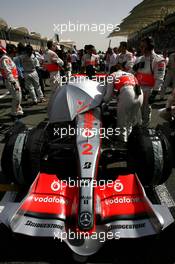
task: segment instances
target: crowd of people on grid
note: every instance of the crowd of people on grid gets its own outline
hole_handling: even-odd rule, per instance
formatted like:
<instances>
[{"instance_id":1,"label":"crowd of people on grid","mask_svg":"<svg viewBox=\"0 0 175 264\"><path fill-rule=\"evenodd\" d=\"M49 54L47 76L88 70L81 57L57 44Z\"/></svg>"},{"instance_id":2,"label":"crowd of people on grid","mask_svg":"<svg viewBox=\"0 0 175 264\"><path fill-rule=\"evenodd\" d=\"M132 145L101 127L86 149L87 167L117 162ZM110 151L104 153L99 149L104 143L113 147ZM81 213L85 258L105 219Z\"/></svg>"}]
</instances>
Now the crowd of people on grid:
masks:
<instances>
[{"instance_id":1,"label":"crowd of people on grid","mask_svg":"<svg viewBox=\"0 0 175 264\"><path fill-rule=\"evenodd\" d=\"M127 42L121 42L119 47L110 48L105 52L97 52L93 45L85 45L84 49L78 50L75 45L72 49L68 49L63 46L59 46L57 42L48 41L46 50L35 51L30 44L24 46L21 42L16 46L11 44L7 44L6 49L0 46L0 68L6 87L10 91L12 98L12 105L11 116L19 116L23 115L23 110L21 104L22 100L29 100L32 105L45 102L50 98L45 98L45 91L46 79L50 79L50 88L53 95L56 89L60 89L61 85L60 78L66 76L70 76L73 74L82 73L86 74L90 78L98 72L102 72L113 76L118 76L122 77L121 86L132 86L137 87L137 91L136 95L141 98L137 104L141 109L141 124L145 127L149 126L151 119L151 106L158 94L163 100L167 86L172 85L175 90L175 54L173 53L168 57L167 52L160 54L155 53L154 48L154 42L152 37L146 37L141 40L139 51L137 51L133 48L128 48ZM120 101L126 107L130 104L129 100L132 101L131 108L134 103L133 99L136 94L128 90L128 95L125 94ZM175 98L175 91L174 89L167 102L166 107L167 112L171 113ZM126 123L133 119L130 112L127 119ZM113 89L118 89L122 95L121 89L113 85ZM111 88L107 86L107 94ZM123 113L121 108L118 114ZM120 122L123 123L123 114ZM135 117L135 110L133 114ZM126 108L125 111L129 112Z\"/></svg>"}]
</instances>

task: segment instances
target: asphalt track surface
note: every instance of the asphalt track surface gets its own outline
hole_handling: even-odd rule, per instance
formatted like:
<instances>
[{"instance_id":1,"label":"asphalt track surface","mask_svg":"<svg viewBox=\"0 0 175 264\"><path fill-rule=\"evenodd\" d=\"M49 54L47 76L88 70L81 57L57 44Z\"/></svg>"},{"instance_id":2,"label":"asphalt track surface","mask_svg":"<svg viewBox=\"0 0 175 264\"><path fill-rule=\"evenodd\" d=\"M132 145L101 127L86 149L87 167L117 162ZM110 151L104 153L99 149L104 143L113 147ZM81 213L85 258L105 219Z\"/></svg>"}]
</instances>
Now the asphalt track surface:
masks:
<instances>
[{"instance_id":1,"label":"asphalt track surface","mask_svg":"<svg viewBox=\"0 0 175 264\"><path fill-rule=\"evenodd\" d=\"M98 253L88 259L87 263L95 263L136 264L175 264L175 224L173 224L157 236L139 239L125 240L119 240L112 243L106 243ZM52 239L39 239L28 237L19 237L11 236L5 229L0 235L0 263L22 264L27 263L49 264L54 263L74 263L72 259L72 254L68 247L64 243L60 243L56 240ZM0 157L4 144L4 136L12 124L13 123L9 115L10 109L10 96L5 92L7 92L4 88L0 88ZM27 101L22 104L26 115L21 120L30 127L36 126L39 122L47 119L46 113L47 107L46 103L39 104L31 107ZM157 192L161 202L169 207L175 219L174 205L175 197L175 173L174 169L172 175L164 185L157 188ZM151 126L155 128L157 124L161 124L165 122L159 117L158 110L165 106L165 101L157 101L153 106L153 117ZM4 185L0 184L0 194L2 195L6 188ZM49 86L46 89L46 97L49 98L50 93Z\"/></svg>"}]
</instances>

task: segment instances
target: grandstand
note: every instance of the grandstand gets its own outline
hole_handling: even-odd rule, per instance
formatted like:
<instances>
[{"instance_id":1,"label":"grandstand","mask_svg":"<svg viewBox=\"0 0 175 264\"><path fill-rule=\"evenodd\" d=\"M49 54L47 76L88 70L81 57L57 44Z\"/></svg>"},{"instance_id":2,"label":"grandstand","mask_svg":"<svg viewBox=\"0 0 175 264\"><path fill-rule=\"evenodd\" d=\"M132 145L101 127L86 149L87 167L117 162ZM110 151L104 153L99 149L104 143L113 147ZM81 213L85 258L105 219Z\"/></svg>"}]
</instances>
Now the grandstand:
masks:
<instances>
[{"instance_id":1,"label":"grandstand","mask_svg":"<svg viewBox=\"0 0 175 264\"><path fill-rule=\"evenodd\" d=\"M31 44L35 50L39 50L41 48L46 47L47 42L47 38L43 38L39 33L33 32L30 33L27 28L23 27L13 28L9 26L8 25L6 21L1 18L0 19L0 41L3 45L3 43L7 43L16 44L20 42L24 44Z\"/></svg>"},{"instance_id":2,"label":"grandstand","mask_svg":"<svg viewBox=\"0 0 175 264\"><path fill-rule=\"evenodd\" d=\"M128 40L129 46L138 47L139 41L142 37L149 35L153 37L155 41L156 46L156 50L162 52L163 50L167 50L171 52L175 50L175 0L144 0L133 9L127 17L123 19L120 25L120 31L118 32L114 29L108 37L118 37L125 36Z\"/></svg>"},{"instance_id":3,"label":"grandstand","mask_svg":"<svg viewBox=\"0 0 175 264\"><path fill-rule=\"evenodd\" d=\"M8 43L16 45L20 42L24 44L30 44L34 49L39 51L41 49L46 48L48 39L46 37L42 37L40 33L33 32L29 32L27 28L25 27L11 28L13 27L8 26L7 22L4 19L0 18L0 44L4 46L6 46L6 43ZM75 44L75 42L69 39L67 40L61 40L57 43L69 49L72 49ZM56 37L54 35L53 39L57 41Z\"/></svg>"}]
</instances>

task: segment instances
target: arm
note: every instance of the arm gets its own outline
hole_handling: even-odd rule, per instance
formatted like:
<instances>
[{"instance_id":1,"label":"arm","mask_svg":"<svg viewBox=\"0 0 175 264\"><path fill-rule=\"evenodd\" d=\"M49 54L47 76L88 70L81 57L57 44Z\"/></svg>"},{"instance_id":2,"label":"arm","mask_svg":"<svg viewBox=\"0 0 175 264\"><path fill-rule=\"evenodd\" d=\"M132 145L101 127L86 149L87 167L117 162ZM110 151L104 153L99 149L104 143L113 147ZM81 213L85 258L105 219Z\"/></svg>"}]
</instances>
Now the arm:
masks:
<instances>
[{"instance_id":1,"label":"arm","mask_svg":"<svg viewBox=\"0 0 175 264\"><path fill-rule=\"evenodd\" d=\"M165 60L161 60L157 62L156 62L154 66L154 72L155 84L153 88L154 91L160 91L161 89L161 87L163 83L165 75L166 65Z\"/></svg>"},{"instance_id":2,"label":"arm","mask_svg":"<svg viewBox=\"0 0 175 264\"><path fill-rule=\"evenodd\" d=\"M85 55L83 55L81 61L81 71L84 72L85 70Z\"/></svg>"},{"instance_id":3,"label":"arm","mask_svg":"<svg viewBox=\"0 0 175 264\"><path fill-rule=\"evenodd\" d=\"M95 61L95 66L97 67L99 64L99 57L97 55Z\"/></svg>"},{"instance_id":4,"label":"arm","mask_svg":"<svg viewBox=\"0 0 175 264\"><path fill-rule=\"evenodd\" d=\"M154 72L155 84L153 88L152 92L149 98L149 104L152 104L154 101L156 96L161 89L162 85L163 85L165 73L166 67L165 60L161 60L159 61L154 63Z\"/></svg>"},{"instance_id":5,"label":"arm","mask_svg":"<svg viewBox=\"0 0 175 264\"><path fill-rule=\"evenodd\" d=\"M51 57L52 64L53 63L60 65L58 66L63 66L64 64L64 62L59 58L57 54L53 54Z\"/></svg>"},{"instance_id":6,"label":"arm","mask_svg":"<svg viewBox=\"0 0 175 264\"><path fill-rule=\"evenodd\" d=\"M105 87L105 91L106 89L103 101L105 102L109 102L112 96L113 92L114 86L113 82L111 82L107 83L107 85Z\"/></svg>"},{"instance_id":7,"label":"arm","mask_svg":"<svg viewBox=\"0 0 175 264\"><path fill-rule=\"evenodd\" d=\"M40 67L40 63L38 59L35 57L34 58L34 64L35 68L39 68Z\"/></svg>"},{"instance_id":8,"label":"arm","mask_svg":"<svg viewBox=\"0 0 175 264\"><path fill-rule=\"evenodd\" d=\"M2 69L4 70L5 74L6 77L8 81L12 83L16 83L16 81L12 73L10 61L10 59L6 59L6 58L2 60Z\"/></svg>"},{"instance_id":9,"label":"arm","mask_svg":"<svg viewBox=\"0 0 175 264\"><path fill-rule=\"evenodd\" d=\"M64 64L64 62L58 57L57 61L58 65L62 67Z\"/></svg>"},{"instance_id":10,"label":"arm","mask_svg":"<svg viewBox=\"0 0 175 264\"><path fill-rule=\"evenodd\" d=\"M134 58L132 54L128 54L127 57L127 62L125 66L125 71L130 72L132 72L132 69L134 65Z\"/></svg>"}]
</instances>

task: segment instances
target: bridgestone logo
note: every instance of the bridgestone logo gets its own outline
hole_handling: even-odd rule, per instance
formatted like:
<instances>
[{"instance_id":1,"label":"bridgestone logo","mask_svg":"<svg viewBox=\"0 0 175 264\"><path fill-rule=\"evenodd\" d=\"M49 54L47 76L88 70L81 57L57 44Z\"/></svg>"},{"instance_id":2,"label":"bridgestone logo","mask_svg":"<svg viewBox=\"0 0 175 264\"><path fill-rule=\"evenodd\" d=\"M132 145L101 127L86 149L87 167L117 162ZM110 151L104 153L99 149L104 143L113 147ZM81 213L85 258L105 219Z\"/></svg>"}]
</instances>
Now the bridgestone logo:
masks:
<instances>
[{"instance_id":1,"label":"bridgestone logo","mask_svg":"<svg viewBox=\"0 0 175 264\"><path fill-rule=\"evenodd\" d=\"M135 224L121 225L113 225L109 226L109 230L114 229L136 229L145 228L145 223L141 223L139 224Z\"/></svg>"},{"instance_id":2,"label":"bridgestone logo","mask_svg":"<svg viewBox=\"0 0 175 264\"><path fill-rule=\"evenodd\" d=\"M62 231L63 227L63 226L56 224L51 224L39 223L35 223L29 220L24 224L31 227L44 228L52 228L61 229Z\"/></svg>"}]
</instances>

